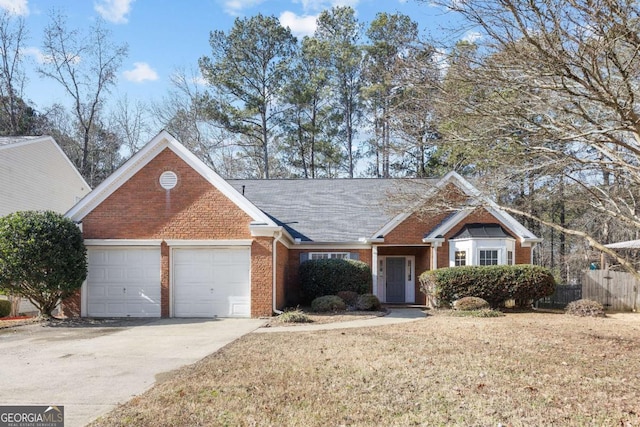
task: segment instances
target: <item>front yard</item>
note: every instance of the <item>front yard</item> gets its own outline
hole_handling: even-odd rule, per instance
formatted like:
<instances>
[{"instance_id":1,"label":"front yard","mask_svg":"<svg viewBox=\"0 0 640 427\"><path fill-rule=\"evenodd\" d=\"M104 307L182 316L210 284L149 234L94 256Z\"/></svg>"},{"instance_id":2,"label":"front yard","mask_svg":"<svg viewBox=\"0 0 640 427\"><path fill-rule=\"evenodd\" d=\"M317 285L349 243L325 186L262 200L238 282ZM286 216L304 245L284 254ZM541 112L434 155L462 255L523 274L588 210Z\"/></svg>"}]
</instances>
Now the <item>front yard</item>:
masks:
<instances>
[{"instance_id":1,"label":"front yard","mask_svg":"<svg viewBox=\"0 0 640 427\"><path fill-rule=\"evenodd\" d=\"M640 425L640 315L615 315L606 319L578 318L557 313L510 313L500 318L463 318L435 315L410 323L380 327L310 332L250 334L197 363L168 375L164 381L96 422L92 426L225 425L265 426L418 425L563 425Z\"/></svg>"}]
</instances>

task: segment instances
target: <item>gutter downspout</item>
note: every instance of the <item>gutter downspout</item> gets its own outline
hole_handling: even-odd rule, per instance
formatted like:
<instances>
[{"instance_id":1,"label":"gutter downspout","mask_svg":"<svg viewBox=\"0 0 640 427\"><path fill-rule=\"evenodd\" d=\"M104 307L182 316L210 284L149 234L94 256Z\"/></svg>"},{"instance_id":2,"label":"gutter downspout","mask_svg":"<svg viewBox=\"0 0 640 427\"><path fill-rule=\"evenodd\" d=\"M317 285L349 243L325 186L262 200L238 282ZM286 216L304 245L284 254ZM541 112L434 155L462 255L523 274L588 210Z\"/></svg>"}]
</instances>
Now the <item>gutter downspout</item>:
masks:
<instances>
[{"instance_id":1,"label":"gutter downspout","mask_svg":"<svg viewBox=\"0 0 640 427\"><path fill-rule=\"evenodd\" d=\"M272 258L273 262L272 269L272 308L273 312L279 315L283 313L283 311L277 309L276 293L277 277L277 244L280 240L283 234L282 230L279 230L274 236L272 252Z\"/></svg>"}]
</instances>

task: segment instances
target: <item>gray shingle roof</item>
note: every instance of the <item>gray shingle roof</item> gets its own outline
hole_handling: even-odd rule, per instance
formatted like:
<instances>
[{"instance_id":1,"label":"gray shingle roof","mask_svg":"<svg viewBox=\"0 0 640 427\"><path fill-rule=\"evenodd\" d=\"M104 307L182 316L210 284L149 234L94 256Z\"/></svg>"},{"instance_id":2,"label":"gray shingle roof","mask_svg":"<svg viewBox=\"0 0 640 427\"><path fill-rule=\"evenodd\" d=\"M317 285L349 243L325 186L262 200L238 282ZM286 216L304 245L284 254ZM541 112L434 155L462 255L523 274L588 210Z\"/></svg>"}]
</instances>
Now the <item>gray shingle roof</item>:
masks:
<instances>
[{"instance_id":1,"label":"gray shingle roof","mask_svg":"<svg viewBox=\"0 0 640 427\"><path fill-rule=\"evenodd\" d=\"M498 224L487 224L474 223L466 225L457 233L451 239L478 238L501 238L512 237L503 227Z\"/></svg>"},{"instance_id":2,"label":"gray shingle roof","mask_svg":"<svg viewBox=\"0 0 640 427\"><path fill-rule=\"evenodd\" d=\"M389 197L407 182L417 182L431 186L439 180L432 179L416 180L396 179L288 179L284 180L228 180L233 187L255 205L281 225L295 238L299 238L303 241L326 242L353 242L363 238L369 238L399 213L406 209L399 200Z\"/></svg>"}]
</instances>

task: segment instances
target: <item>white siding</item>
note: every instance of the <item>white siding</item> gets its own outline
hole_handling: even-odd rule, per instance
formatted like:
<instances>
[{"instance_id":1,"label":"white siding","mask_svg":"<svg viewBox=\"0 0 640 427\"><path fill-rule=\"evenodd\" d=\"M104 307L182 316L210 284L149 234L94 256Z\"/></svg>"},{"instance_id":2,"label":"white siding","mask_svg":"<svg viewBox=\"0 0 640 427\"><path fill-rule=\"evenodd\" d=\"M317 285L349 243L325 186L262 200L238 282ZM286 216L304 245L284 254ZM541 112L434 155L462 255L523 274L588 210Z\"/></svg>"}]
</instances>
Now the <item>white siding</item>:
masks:
<instances>
[{"instance_id":1,"label":"white siding","mask_svg":"<svg viewBox=\"0 0 640 427\"><path fill-rule=\"evenodd\" d=\"M76 202L91 190L51 137L44 137L25 142L0 146L0 217L19 210L51 210L61 213L67 212Z\"/></svg>"}]
</instances>

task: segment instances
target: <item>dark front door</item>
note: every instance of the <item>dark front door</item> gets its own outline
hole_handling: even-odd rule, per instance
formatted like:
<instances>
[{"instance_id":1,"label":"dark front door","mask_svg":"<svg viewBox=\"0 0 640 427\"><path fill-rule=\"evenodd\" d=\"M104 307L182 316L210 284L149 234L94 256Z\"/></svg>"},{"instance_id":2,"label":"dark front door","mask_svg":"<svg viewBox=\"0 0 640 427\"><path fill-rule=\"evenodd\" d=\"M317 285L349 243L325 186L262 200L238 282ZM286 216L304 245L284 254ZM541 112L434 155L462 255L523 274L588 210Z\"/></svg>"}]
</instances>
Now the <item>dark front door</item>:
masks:
<instances>
[{"instance_id":1,"label":"dark front door","mask_svg":"<svg viewBox=\"0 0 640 427\"><path fill-rule=\"evenodd\" d=\"M386 257L386 302L395 303L405 303L405 271L406 259L403 257Z\"/></svg>"}]
</instances>

